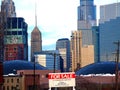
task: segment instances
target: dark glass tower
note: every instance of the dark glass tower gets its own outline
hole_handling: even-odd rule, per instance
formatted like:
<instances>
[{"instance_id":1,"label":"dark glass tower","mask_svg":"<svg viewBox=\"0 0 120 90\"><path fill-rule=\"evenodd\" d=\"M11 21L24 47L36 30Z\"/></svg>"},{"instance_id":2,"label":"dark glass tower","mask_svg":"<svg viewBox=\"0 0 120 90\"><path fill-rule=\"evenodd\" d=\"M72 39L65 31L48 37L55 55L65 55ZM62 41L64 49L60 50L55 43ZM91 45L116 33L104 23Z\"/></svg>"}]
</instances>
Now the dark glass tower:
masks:
<instances>
[{"instance_id":1,"label":"dark glass tower","mask_svg":"<svg viewBox=\"0 0 120 90\"><path fill-rule=\"evenodd\" d=\"M80 6L78 8L78 30L89 29L91 29L91 26L95 26L96 24L96 6L94 4L94 0L80 0Z\"/></svg>"},{"instance_id":2,"label":"dark glass tower","mask_svg":"<svg viewBox=\"0 0 120 90\"><path fill-rule=\"evenodd\" d=\"M63 39L58 39L56 43L56 50L58 50L63 60L63 65L64 71L69 71L70 67L70 42L68 38L61 38Z\"/></svg>"}]
</instances>

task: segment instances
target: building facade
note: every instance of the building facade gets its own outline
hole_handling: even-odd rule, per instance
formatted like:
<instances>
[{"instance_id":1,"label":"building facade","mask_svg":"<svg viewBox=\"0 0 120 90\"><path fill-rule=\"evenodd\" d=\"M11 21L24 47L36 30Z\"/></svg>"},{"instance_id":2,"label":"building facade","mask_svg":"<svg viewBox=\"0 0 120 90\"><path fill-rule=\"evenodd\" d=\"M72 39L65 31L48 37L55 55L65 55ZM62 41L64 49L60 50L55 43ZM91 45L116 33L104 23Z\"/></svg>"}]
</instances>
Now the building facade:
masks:
<instances>
[{"instance_id":1,"label":"building facade","mask_svg":"<svg viewBox=\"0 0 120 90\"><path fill-rule=\"evenodd\" d=\"M2 0L1 5L1 12L5 22L7 22L7 17L16 17L15 5L13 1L14 0Z\"/></svg>"},{"instance_id":2,"label":"building facade","mask_svg":"<svg viewBox=\"0 0 120 90\"><path fill-rule=\"evenodd\" d=\"M52 73L52 70L35 70L35 75L33 71L34 70L18 70L17 73L18 74L14 74L4 75L4 79L3 90L48 90L49 86L48 88L48 76L47 78L48 73ZM58 72L60 71L55 71Z\"/></svg>"},{"instance_id":3,"label":"building facade","mask_svg":"<svg viewBox=\"0 0 120 90\"><path fill-rule=\"evenodd\" d=\"M71 46L70 44L71 48L71 69L72 71L76 71L76 70L81 68L81 50L82 44L81 35L81 31L73 31L71 37Z\"/></svg>"},{"instance_id":4,"label":"building facade","mask_svg":"<svg viewBox=\"0 0 120 90\"><path fill-rule=\"evenodd\" d=\"M40 64L41 65L49 69L49 70L53 70L54 73L54 70L61 70L62 72L61 67L62 66L63 66L61 63L60 55L58 51L43 51L41 52L35 53L35 62Z\"/></svg>"},{"instance_id":5,"label":"building facade","mask_svg":"<svg viewBox=\"0 0 120 90\"><path fill-rule=\"evenodd\" d=\"M80 6L78 8L78 21L77 25L78 23L77 28L78 30L91 29L91 27L96 25L96 6L94 4L94 0L80 0Z\"/></svg>"},{"instance_id":6,"label":"building facade","mask_svg":"<svg viewBox=\"0 0 120 90\"><path fill-rule=\"evenodd\" d=\"M82 46L82 31L78 30L80 31L73 31L71 37L71 58L72 56L71 62L72 60L71 65L71 69L72 71L76 71L85 66L89 64L94 63L94 45L90 45Z\"/></svg>"},{"instance_id":7,"label":"building facade","mask_svg":"<svg viewBox=\"0 0 120 90\"><path fill-rule=\"evenodd\" d=\"M61 38L63 39L58 39L56 43L56 50L58 50L62 59L63 59L63 65L64 71L69 71L70 67L71 60L70 59L70 42L68 38Z\"/></svg>"},{"instance_id":8,"label":"building facade","mask_svg":"<svg viewBox=\"0 0 120 90\"><path fill-rule=\"evenodd\" d=\"M4 30L6 26L5 26L7 21L7 17L16 17L16 14L14 2L11 0L2 0L1 2L1 6L0 19L0 42L1 40L0 47L0 61L3 61L4 59Z\"/></svg>"},{"instance_id":9,"label":"building facade","mask_svg":"<svg viewBox=\"0 0 120 90\"><path fill-rule=\"evenodd\" d=\"M42 38L41 33L37 26L36 25L31 34L31 61L35 60L34 59L34 53L37 52L41 52L42 50Z\"/></svg>"},{"instance_id":10,"label":"building facade","mask_svg":"<svg viewBox=\"0 0 120 90\"><path fill-rule=\"evenodd\" d=\"M95 60L93 59L96 59L95 53L97 50L95 48L94 43L95 45L94 39L95 41L95 36L94 36L95 34L92 29L93 26L96 26L96 6L94 4L94 0L80 0L80 6L78 6L78 14L77 27L77 31L72 32L71 39L71 45L72 67L72 71L75 71L84 66L89 64L94 63ZM98 61L97 59L96 61Z\"/></svg>"},{"instance_id":11,"label":"building facade","mask_svg":"<svg viewBox=\"0 0 120 90\"><path fill-rule=\"evenodd\" d=\"M100 7L100 20L99 27L100 39L99 44L100 42L100 60L103 61L101 60L105 61L108 60L112 61L115 60L116 55L112 53L116 53L117 46L113 43L119 41L120 39L120 34L119 36L120 30L119 31L120 25L119 26L120 21L120 3L113 3L115 4L103 5Z\"/></svg>"},{"instance_id":12,"label":"building facade","mask_svg":"<svg viewBox=\"0 0 120 90\"><path fill-rule=\"evenodd\" d=\"M15 17L11 18L7 18L7 24L4 30L4 55L5 53L4 58L4 60L28 60L28 41L27 43L28 39L27 26L27 25L25 21L24 22L24 18L20 18Z\"/></svg>"}]
</instances>

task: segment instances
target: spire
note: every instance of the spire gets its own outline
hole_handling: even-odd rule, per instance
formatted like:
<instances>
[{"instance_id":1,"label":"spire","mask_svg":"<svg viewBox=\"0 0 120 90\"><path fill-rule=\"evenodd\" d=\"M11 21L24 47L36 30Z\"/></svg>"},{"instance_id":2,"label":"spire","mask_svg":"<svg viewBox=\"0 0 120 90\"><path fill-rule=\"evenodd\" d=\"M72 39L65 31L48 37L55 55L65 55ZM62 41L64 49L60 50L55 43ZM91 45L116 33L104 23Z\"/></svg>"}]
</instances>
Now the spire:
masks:
<instances>
[{"instance_id":1,"label":"spire","mask_svg":"<svg viewBox=\"0 0 120 90\"><path fill-rule=\"evenodd\" d=\"M37 26L37 7L36 0L35 1L35 26Z\"/></svg>"}]
</instances>

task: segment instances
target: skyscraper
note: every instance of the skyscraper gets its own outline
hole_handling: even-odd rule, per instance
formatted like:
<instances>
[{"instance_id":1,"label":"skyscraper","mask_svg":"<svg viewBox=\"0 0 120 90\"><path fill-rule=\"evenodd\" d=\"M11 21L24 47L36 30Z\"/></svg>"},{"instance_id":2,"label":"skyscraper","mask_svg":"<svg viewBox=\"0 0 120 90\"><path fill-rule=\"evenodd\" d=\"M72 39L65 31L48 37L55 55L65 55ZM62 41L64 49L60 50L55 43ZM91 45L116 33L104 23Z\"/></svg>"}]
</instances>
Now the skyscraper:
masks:
<instances>
[{"instance_id":1,"label":"skyscraper","mask_svg":"<svg viewBox=\"0 0 120 90\"><path fill-rule=\"evenodd\" d=\"M36 25L31 34L31 60L35 59L34 58L34 53L37 52L41 52L42 50L42 42L41 33L37 26Z\"/></svg>"},{"instance_id":2,"label":"skyscraper","mask_svg":"<svg viewBox=\"0 0 120 90\"><path fill-rule=\"evenodd\" d=\"M91 29L91 25L92 26L96 25L96 6L94 4L94 0L80 0L80 6L78 8L78 27L77 25L79 31L80 30L85 30L83 29L87 30L85 29Z\"/></svg>"},{"instance_id":3,"label":"skyscraper","mask_svg":"<svg viewBox=\"0 0 120 90\"><path fill-rule=\"evenodd\" d=\"M4 60L28 60L28 41L27 43L28 39L27 26L27 24L24 19L25 18L20 17L16 17L16 14L14 2L11 0L2 0L1 7L1 17L4 34L3 36L4 38Z\"/></svg>"},{"instance_id":4,"label":"skyscraper","mask_svg":"<svg viewBox=\"0 0 120 90\"><path fill-rule=\"evenodd\" d=\"M71 65L72 65L71 69L72 71L76 71L85 66L89 64L94 63L94 47L95 46L91 45L82 46L82 31L78 30L80 31L74 31L72 32L71 41L71 52L72 60Z\"/></svg>"},{"instance_id":5,"label":"skyscraper","mask_svg":"<svg viewBox=\"0 0 120 90\"><path fill-rule=\"evenodd\" d=\"M4 56L4 60L28 60L28 39L27 26L28 26L24 19L25 18L12 17L11 17L7 18L7 20L6 24L7 24L4 30L4 54L5 54Z\"/></svg>"},{"instance_id":6,"label":"skyscraper","mask_svg":"<svg viewBox=\"0 0 120 90\"><path fill-rule=\"evenodd\" d=\"M14 2L11 0L2 0L1 7L1 12L5 21L7 20L7 17L16 17L16 14Z\"/></svg>"},{"instance_id":7,"label":"skyscraper","mask_svg":"<svg viewBox=\"0 0 120 90\"><path fill-rule=\"evenodd\" d=\"M72 71L78 70L80 68L89 64L94 63L95 56L94 55L94 50L95 52L94 46L95 42L94 44L94 33L92 29L93 28L91 27L96 25L96 6L94 4L94 0L80 0L80 6L78 6L78 14L77 27L77 31L72 32L71 39L71 46L72 62Z\"/></svg>"},{"instance_id":8,"label":"skyscraper","mask_svg":"<svg viewBox=\"0 0 120 90\"><path fill-rule=\"evenodd\" d=\"M115 3L111 4L105 5L100 6L100 21L99 25L100 41L100 48L99 46L100 50L100 59L101 61L112 60L112 61L115 60L115 54L114 56L113 52L116 52L116 45L114 45L114 42L118 41L119 39L120 41L120 29L119 31L120 27L120 3Z\"/></svg>"},{"instance_id":9,"label":"skyscraper","mask_svg":"<svg viewBox=\"0 0 120 90\"><path fill-rule=\"evenodd\" d=\"M5 23L7 22L7 17L15 17L16 15L14 3L12 0L2 0L1 2L1 6L0 19L0 42L1 40L0 47L0 62L2 60L3 62L4 58L4 28L6 27Z\"/></svg>"},{"instance_id":10,"label":"skyscraper","mask_svg":"<svg viewBox=\"0 0 120 90\"><path fill-rule=\"evenodd\" d=\"M81 30L82 32L81 31L82 35L82 46L87 45L92 45L93 44L93 40L92 33L93 35L92 30L92 26L95 26L96 24L96 6L94 4L94 0L80 0L80 6L78 6L78 15L77 26L77 30Z\"/></svg>"},{"instance_id":11,"label":"skyscraper","mask_svg":"<svg viewBox=\"0 0 120 90\"><path fill-rule=\"evenodd\" d=\"M60 54L61 58L62 56L63 62L63 67L64 71L69 71L71 62L70 61L70 42L68 38L61 38L63 39L58 39L56 43L56 50L58 50Z\"/></svg>"},{"instance_id":12,"label":"skyscraper","mask_svg":"<svg viewBox=\"0 0 120 90\"><path fill-rule=\"evenodd\" d=\"M35 26L32 32L31 33L31 61L35 60L34 59L34 53L39 52L43 51L42 50L42 36L40 31L37 26L37 18L36 9L36 5L35 8Z\"/></svg>"}]
</instances>

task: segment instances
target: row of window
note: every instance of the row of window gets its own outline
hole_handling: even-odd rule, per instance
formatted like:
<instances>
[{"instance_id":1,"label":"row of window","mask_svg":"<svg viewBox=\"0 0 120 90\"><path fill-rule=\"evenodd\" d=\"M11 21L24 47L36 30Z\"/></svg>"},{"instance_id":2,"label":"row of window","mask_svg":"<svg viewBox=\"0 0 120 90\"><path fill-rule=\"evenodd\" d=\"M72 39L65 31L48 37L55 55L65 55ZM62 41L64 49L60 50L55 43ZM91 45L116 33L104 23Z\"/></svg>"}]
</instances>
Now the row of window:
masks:
<instances>
[{"instance_id":1,"label":"row of window","mask_svg":"<svg viewBox=\"0 0 120 90\"><path fill-rule=\"evenodd\" d=\"M11 83L9 82L14 83L15 81L15 79L11 78L13 79L4 79L4 83ZM19 83L19 79L16 79L16 82Z\"/></svg>"},{"instance_id":2,"label":"row of window","mask_svg":"<svg viewBox=\"0 0 120 90\"><path fill-rule=\"evenodd\" d=\"M8 87L3 86L3 90L20 90L19 87L19 85L15 85L17 86L6 86Z\"/></svg>"},{"instance_id":3,"label":"row of window","mask_svg":"<svg viewBox=\"0 0 120 90\"><path fill-rule=\"evenodd\" d=\"M4 35L26 35L28 33L24 31L6 31L5 30Z\"/></svg>"},{"instance_id":4,"label":"row of window","mask_svg":"<svg viewBox=\"0 0 120 90\"><path fill-rule=\"evenodd\" d=\"M25 22L24 22L23 18L8 18L7 21L7 28L26 28L27 27Z\"/></svg>"}]
</instances>

